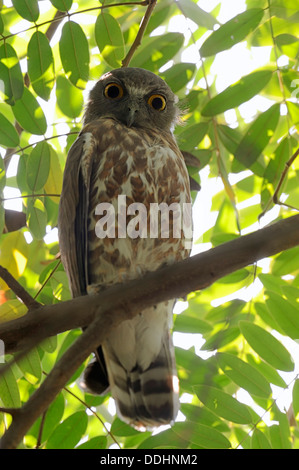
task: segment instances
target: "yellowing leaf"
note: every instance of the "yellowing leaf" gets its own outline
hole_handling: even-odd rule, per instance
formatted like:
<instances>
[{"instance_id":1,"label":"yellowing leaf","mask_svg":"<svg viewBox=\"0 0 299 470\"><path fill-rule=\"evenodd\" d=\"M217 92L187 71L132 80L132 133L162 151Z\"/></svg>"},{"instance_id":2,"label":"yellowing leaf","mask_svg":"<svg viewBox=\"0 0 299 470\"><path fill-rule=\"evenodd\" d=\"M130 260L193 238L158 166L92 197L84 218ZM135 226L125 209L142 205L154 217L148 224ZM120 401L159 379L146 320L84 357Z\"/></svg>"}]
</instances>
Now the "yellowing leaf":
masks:
<instances>
[{"instance_id":1,"label":"yellowing leaf","mask_svg":"<svg viewBox=\"0 0 299 470\"><path fill-rule=\"evenodd\" d=\"M4 323L9 321L14 320L26 314L27 312L27 307L17 299L12 299L8 301L0 306L0 323Z\"/></svg>"},{"instance_id":2,"label":"yellowing leaf","mask_svg":"<svg viewBox=\"0 0 299 470\"><path fill-rule=\"evenodd\" d=\"M14 278L18 279L22 275L27 264L28 246L24 236L22 232L15 231L4 235L2 235L2 242L0 248L0 264L7 269ZM6 283L0 278L0 289L5 290L9 289Z\"/></svg>"},{"instance_id":3,"label":"yellowing leaf","mask_svg":"<svg viewBox=\"0 0 299 470\"><path fill-rule=\"evenodd\" d=\"M54 150L51 147L50 158L50 169L48 178L46 184L44 185L44 189L47 194L60 194L62 187L63 173L60 165L58 157ZM49 196L55 203L59 203L59 198L54 196Z\"/></svg>"}]
</instances>

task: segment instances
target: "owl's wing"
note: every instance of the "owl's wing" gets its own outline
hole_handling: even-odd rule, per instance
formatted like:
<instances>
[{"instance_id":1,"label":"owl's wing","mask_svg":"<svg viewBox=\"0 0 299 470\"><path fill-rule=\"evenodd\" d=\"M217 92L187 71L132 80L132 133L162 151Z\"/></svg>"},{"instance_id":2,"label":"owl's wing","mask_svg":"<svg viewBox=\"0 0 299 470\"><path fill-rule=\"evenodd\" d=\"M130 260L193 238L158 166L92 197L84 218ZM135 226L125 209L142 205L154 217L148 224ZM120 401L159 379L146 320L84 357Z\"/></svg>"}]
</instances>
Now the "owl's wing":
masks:
<instances>
[{"instance_id":1,"label":"owl's wing","mask_svg":"<svg viewBox=\"0 0 299 470\"><path fill-rule=\"evenodd\" d=\"M89 197L89 184L93 158L93 152L89 156L89 164L83 166L86 141L86 134L83 130L70 149L68 155L65 167L62 193L60 199L58 225L59 233L59 242L62 262L66 271L68 276L70 289L73 297L87 294L88 277L87 230L87 221ZM109 385L107 377L107 373L101 346L95 353L97 360L89 365L85 373L85 381L87 388L91 388L98 393L104 393L107 389ZM93 147L89 146L86 151Z\"/></svg>"},{"instance_id":2,"label":"owl's wing","mask_svg":"<svg viewBox=\"0 0 299 470\"><path fill-rule=\"evenodd\" d=\"M86 251L86 209L87 189L83 182L81 167L81 163L84 141L84 136L79 136L70 149L65 166L63 185L60 201L58 222L59 242L62 262L68 275L70 288L73 297L79 296L86 293L86 278L87 274L86 265L84 258Z\"/></svg>"}]
</instances>

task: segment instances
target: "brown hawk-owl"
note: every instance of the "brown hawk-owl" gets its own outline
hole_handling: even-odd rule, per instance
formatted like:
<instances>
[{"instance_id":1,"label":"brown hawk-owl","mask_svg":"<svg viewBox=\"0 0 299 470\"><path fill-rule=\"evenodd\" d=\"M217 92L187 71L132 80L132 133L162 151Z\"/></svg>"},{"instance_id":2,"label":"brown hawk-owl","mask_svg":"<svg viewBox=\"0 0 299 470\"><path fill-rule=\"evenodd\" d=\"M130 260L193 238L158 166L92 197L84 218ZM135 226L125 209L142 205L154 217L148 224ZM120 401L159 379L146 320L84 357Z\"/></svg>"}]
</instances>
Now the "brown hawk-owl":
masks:
<instances>
[{"instance_id":1,"label":"brown hawk-owl","mask_svg":"<svg viewBox=\"0 0 299 470\"><path fill-rule=\"evenodd\" d=\"M150 209L164 203L164 207L173 208L173 203L183 210L190 204L190 189L188 173L183 157L174 139L172 131L179 114L175 96L163 80L151 72L137 68L121 68L105 74L91 90L85 112L83 129L69 151L66 163L59 212L59 239L62 260L69 279L70 289L74 297L99 291L115 283L124 282L141 276L148 271L155 271L162 265L170 265L188 256L190 247L185 245L185 230L174 230L179 212L169 210L169 233L162 231L165 220L151 218ZM170 331L174 301L167 301L143 310L131 320L124 321L114 329L95 353L96 359L87 368L84 375L86 390L96 393L104 393L109 386L120 418L137 428L150 428L171 422L175 419L179 406L178 390L174 352ZM141 208L146 209L146 218L133 219ZM120 216L119 200L125 205L125 216Z\"/></svg>"}]
</instances>

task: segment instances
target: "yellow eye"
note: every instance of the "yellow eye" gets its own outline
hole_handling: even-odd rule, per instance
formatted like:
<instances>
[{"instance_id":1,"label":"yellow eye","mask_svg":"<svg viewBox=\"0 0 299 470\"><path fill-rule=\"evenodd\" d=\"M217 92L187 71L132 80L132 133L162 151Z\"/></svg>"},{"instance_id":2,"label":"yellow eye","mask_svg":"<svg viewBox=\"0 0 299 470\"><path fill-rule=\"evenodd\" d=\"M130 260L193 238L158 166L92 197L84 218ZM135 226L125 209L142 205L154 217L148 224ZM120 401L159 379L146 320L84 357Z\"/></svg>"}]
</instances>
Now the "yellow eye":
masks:
<instances>
[{"instance_id":1,"label":"yellow eye","mask_svg":"<svg viewBox=\"0 0 299 470\"><path fill-rule=\"evenodd\" d=\"M122 86L117 83L110 83L105 87L104 92L105 97L111 99L117 99L122 97L124 92Z\"/></svg>"},{"instance_id":2,"label":"yellow eye","mask_svg":"<svg viewBox=\"0 0 299 470\"><path fill-rule=\"evenodd\" d=\"M154 94L150 96L148 100L148 104L154 109L158 111L160 111L164 110L166 106L166 102L165 98L161 95L157 94Z\"/></svg>"}]
</instances>

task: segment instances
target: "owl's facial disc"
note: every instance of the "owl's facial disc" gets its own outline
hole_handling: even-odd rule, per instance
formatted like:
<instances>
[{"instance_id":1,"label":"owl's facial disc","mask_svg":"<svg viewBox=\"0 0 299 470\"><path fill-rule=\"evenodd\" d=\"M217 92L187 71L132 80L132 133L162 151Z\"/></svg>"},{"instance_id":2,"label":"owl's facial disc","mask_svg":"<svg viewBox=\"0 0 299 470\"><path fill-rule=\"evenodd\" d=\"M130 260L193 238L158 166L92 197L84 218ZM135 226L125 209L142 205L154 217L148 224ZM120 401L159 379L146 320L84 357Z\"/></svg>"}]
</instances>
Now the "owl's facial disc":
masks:
<instances>
[{"instance_id":1,"label":"owl's facial disc","mask_svg":"<svg viewBox=\"0 0 299 470\"><path fill-rule=\"evenodd\" d=\"M151 72L142 69L134 68L122 68L110 72L104 75L97 83L90 94L90 99L86 111L84 120L85 124L99 117L114 118L129 127L142 127L156 129L171 130L176 122L179 112L176 106L176 97L164 81Z\"/></svg>"}]
</instances>

